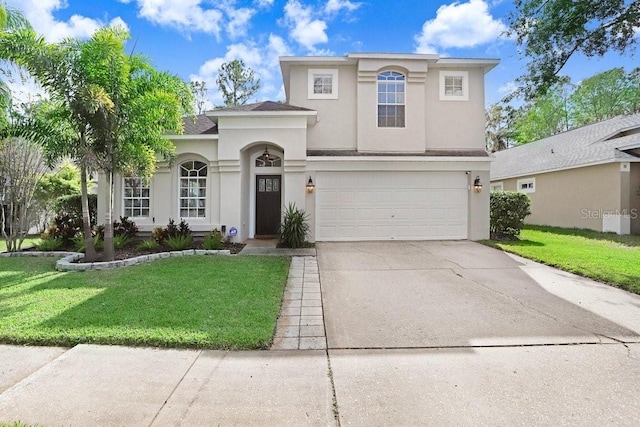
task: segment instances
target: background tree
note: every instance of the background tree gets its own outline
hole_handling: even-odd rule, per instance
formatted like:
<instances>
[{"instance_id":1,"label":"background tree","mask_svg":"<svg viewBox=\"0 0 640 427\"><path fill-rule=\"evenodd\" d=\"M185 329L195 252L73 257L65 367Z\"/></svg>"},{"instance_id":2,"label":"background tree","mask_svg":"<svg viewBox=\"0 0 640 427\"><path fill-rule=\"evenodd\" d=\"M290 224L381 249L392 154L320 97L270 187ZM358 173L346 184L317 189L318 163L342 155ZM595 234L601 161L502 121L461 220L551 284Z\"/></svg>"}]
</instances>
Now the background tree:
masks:
<instances>
[{"instance_id":1,"label":"background tree","mask_svg":"<svg viewBox=\"0 0 640 427\"><path fill-rule=\"evenodd\" d=\"M246 66L242 60L237 59L227 63L222 64L218 71L218 75L216 82L223 96L226 107L244 105L260 88L260 80L256 79L254 71Z\"/></svg>"},{"instance_id":2,"label":"background tree","mask_svg":"<svg viewBox=\"0 0 640 427\"><path fill-rule=\"evenodd\" d=\"M194 99L195 110L198 115L203 114L209 101L209 90L206 86L206 82L202 81L191 81L190 84L192 95Z\"/></svg>"},{"instance_id":3,"label":"background tree","mask_svg":"<svg viewBox=\"0 0 640 427\"><path fill-rule=\"evenodd\" d=\"M589 57L601 56L610 51L629 54L638 40L636 32L640 21L640 0L514 0L515 11L509 17L510 34L521 48L521 55L527 62L527 72L518 79L523 87L522 95L529 99L546 92L553 84L559 82L559 73L574 54L583 54Z\"/></svg>"},{"instance_id":4,"label":"background tree","mask_svg":"<svg viewBox=\"0 0 640 427\"><path fill-rule=\"evenodd\" d=\"M48 169L42 149L39 145L23 138L11 137L0 142L0 168L2 204L7 207L0 213L2 234L6 240L7 252L19 251L24 240L37 217L34 207L33 198L38 182Z\"/></svg>"},{"instance_id":5,"label":"background tree","mask_svg":"<svg viewBox=\"0 0 640 427\"><path fill-rule=\"evenodd\" d=\"M81 195L80 169L72 163L68 162L61 165L56 171L47 173L40 179L36 187L34 195L34 201L36 205L40 220L40 228L43 233L54 215L56 203L61 196Z\"/></svg>"},{"instance_id":6,"label":"background tree","mask_svg":"<svg viewBox=\"0 0 640 427\"><path fill-rule=\"evenodd\" d=\"M28 21L20 11L12 8L3 3L0 3L0 37L3 37L17 30L31 28L30 24ZM0 126L6 125L6 109L11 105L11 93L4 80L0 80L0 108L4 114L0 117ZM3 67L2 71L5 73L6 71Z\"/></svg>"},{"instance_id":7,"label":"background tree","mask_svg":"<svg viewBox=\"0 0 640 427\"><path fill-rule=\"evenodd\" d=\"M580 126L608 119L623 114L632 114L640 112L640 68L627 73L621 68L615 68L610 70L597 74L581 82L571 96L572 116L574 126Z\"/></svg>"},{"instance_id":8,"label":"background tree","mask_svg":"<svg viewBox=\"0 0 640 427\"><path fill-rule=\"evenodd\" d=\"M486 149L491 153L509 148L515 143L514 137L513 124L515 112L514 108L509 105L500 103L494 103L485 111L486 123Z\"/></svg>"},{"instance_id":9,"label":"background tree","mask_svg":"<svg viewBox=\"0 0 640 427\"><path fill-rule=\"evenodd\" d=\"M570 129L569 85L565 83L555 85L543 95L537 97L519 109L512 124L515 140L520 144L531 142L540 139L545 138Z\"/></svg>"}]
</instances>

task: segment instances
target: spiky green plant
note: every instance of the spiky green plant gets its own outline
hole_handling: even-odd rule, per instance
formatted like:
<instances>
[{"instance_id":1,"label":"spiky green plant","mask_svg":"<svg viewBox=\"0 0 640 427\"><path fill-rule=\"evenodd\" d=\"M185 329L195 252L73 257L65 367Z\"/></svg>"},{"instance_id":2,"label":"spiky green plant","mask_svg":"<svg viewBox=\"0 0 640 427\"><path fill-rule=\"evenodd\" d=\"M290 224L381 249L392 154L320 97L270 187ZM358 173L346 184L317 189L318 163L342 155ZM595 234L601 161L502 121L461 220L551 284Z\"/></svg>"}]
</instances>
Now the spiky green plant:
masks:
<instances>
[{"instance_id":1,"label":"spiky green plant","mask_svg":"<svg viewBox=\"0 0 640 427\"><path fill-rule=\"evenodd\" d=\"M297 209L295 203L290 203L284 212L283 220L280 226L280 242L282 247L298 248L303 246L309 233L308 214L303 210Z\"/></svg>"}]
</instances>

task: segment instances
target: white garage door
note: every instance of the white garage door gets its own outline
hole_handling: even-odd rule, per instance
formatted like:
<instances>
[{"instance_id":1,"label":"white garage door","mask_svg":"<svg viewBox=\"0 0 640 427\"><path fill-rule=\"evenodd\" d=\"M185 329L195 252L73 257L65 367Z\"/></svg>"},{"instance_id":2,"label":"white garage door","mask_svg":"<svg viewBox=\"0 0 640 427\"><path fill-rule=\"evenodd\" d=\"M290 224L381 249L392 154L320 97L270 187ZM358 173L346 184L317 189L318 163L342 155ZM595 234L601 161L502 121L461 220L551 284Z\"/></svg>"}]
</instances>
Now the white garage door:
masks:
<instances>
[{"instance_id":1,"label":"white garage door","mask_svg":"<svg viewBox=\"0 0 640 427\"><path fill-rule=\"evenodd\" d=\"M468 178L464 172L318 172L316 178L316 241L383 240L467 239L468 188Z\"/></svg>"}]
</instances>

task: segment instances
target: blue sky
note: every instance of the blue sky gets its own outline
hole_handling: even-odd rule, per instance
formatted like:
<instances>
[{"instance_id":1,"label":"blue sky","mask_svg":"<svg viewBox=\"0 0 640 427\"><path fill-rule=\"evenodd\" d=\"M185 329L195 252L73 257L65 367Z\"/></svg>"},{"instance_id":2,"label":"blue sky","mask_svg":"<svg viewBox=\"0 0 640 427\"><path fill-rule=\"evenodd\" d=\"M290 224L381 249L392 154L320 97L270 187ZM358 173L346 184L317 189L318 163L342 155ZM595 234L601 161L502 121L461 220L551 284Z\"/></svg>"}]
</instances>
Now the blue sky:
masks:
<instances>
[{"instance_id":1,"label":"blue sky","mask_svg":"<svg viewBox=\"0 0 640 427\"><path fill-rule=\"evenodd\" d=\"M67 37L87 38L98 28L107 25L122 25L128 28L132 37L128 48L147 55L158 69L168 71L188 80L205 80L210 90L212 104L222 103L215 84L216 71L222 63L239 58L256 71L263 85L255 100L284 100L278 60L279 55L343 55L353 52L435 53L448 57L498 58L502 63L486 75L486 103L498 101L514 86L513 80L524 70L525 63L518 58L515 44L504 36L508 14L512 9L512 2L504 0L462 0L458 1L398 0L174 0L5 0L9 6L22 10L34 27L51 42ZM589 59L578 57L572 59L564 71L575 82L616 66L622 66L629 70L638 65L638 58L609 54L604 58ZM33 90L28 84L15 83L16 92Z\"/></svg>"}]
</instances>

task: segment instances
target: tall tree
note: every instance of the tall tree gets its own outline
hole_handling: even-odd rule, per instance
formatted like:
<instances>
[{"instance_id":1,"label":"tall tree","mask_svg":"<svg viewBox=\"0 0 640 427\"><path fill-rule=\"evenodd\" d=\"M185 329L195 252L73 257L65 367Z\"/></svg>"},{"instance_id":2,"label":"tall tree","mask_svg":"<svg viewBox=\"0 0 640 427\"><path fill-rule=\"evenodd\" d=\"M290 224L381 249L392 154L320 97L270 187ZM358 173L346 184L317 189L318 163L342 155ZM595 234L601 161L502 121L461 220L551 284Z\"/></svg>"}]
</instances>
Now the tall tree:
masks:
<instances>
[{"instance_id":1,"label":"tall tree","mask_svg":"<svg viewBox=\"0 0 640 427\"><path fill-rule=\"evenodd\" d=\"M22 244L30 228L34 225L37 218L33 198L38 182L48 169L42 149L39 145L23 138L13 137L0 141L0 167L1 187L0 191L2 198L0 217L0 225L2 233L6 240L7 251L11 252L20 250ZM7 206L6 214L3 206Z\"/></svg>"},{"instance_id":2,"label":"tall tree","mask_svg":"<svg viewBox=\"0 0 640 427\"><path fill-rule=\"evenodd\" d=\"M640 82L635 81L621 68L615 68L590 77L578 84L576 89L570 97L572 108L572 117L574 126L580 126L608 119L623 114L634 112L636 100L640 91Z\"/></svg>"},{"instance_id":3,"label":"tall tree","mask_svg":"<svg viewBox=\"0 0 640 427\"><path fill-rule=\"evenodd\" d=\"M512 107L506 104L494 103L485 111L486 123L486 150L492 153L498 151L511 147L515 142L514 138L513 123L515 111Z\"/></svg>"},{"instance_id":4,"label":"tall tree","mask_svg":"<svg viewBox=\"0 0 640 427\"><path fill-rule=\"evenodd\" d=\"M638 42L637 31L640 20L640 0L514 0L515 11L509 16L510 32L522 48L520 53L527 61L527 71L519 80L523 87L524 95L529 99L543 93L559 80L559 73L574 54L583 54L589 57L601 56L610 51L622 53L632 52L632 48Z\"/></svg>"},{"instance_id":5,"label":"tall tree","mask_svg":"<svg viewBox=\"0 0 640 427\"><path fill-rule=\"evenodd\" d=\"M205 110L206 106L209 101L209 90L206 86L206 81L191 81L190 84L192 95L194 99L195 109L198 115L202 114Z\"/></svg>"},{"instance_id":6,"label":"tall tree","mask_svg":"<svg viewBox=\"0 0 640 427\"><path fill-rule=\"evenodd\" d=\"M8 6L4 3L0 3L0 37L3 37L17 30L31 28L30 24L21 12ZM4 113L0 119L0 126L2 123L6 124L6 109L9 108L11 101L11 93L9 88L3 80L0 80L0 109L2 109L2 113Z\"/></svg>"},{"instance_id":7,"label":"tall tree","mask_svg":"<svg viewBox=\"0 0 640 427\"><path fill-rule=\"evenodd\" d=\"M568 86L565 79L565 83L555 85L543 95L537 97L527 104L520 108L515 117L513 124L514 135L518 144L528 143L536 140L551 136L570 129L569 114L569 105Z\"/></svg>"},{"instance_id":8,"label":"tall tree","mask_svg":"<svg viewBox=\"0 0 640 427\"><path fill-rule=\"evenodd\" d=\"M244 105L260 88L260 80L255 77L254 71L246 66L242 60L236 59L230 62L222 64L218 71L218 75L216 82L223 96L226 107Z\"/></svg>"}]
</instances>

